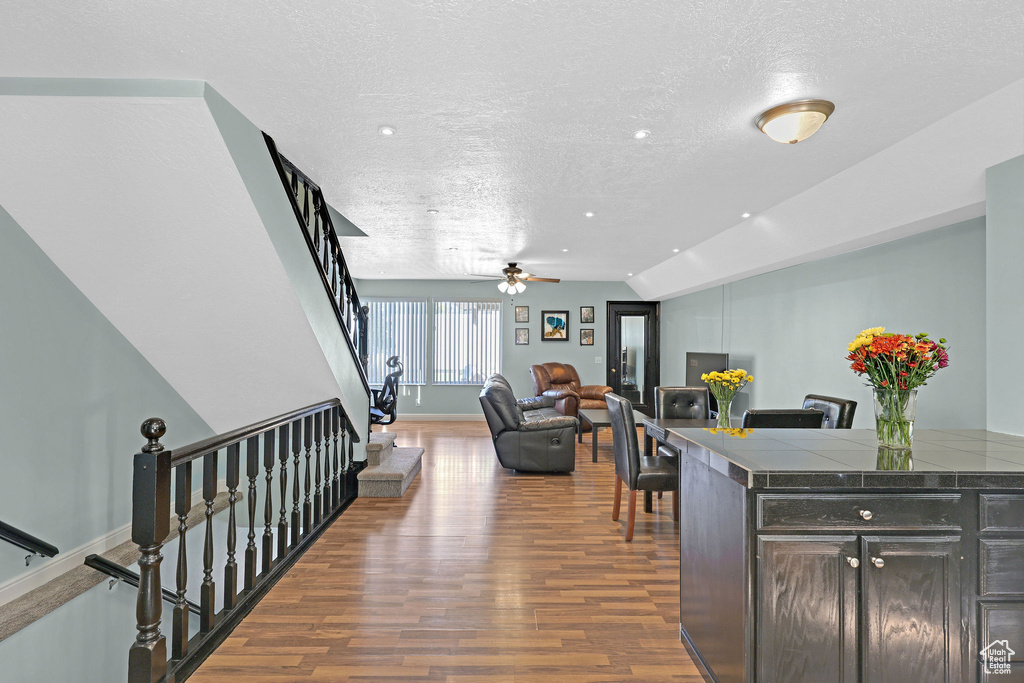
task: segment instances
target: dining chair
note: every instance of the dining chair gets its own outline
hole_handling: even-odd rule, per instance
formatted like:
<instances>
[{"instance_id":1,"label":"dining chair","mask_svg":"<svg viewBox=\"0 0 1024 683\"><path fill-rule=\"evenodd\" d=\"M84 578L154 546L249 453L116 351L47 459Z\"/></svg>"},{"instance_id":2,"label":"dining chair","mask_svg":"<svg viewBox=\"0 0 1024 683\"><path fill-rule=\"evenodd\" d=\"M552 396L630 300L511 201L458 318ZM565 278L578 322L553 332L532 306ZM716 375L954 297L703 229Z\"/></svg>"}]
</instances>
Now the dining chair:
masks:
<instances>
[{"instance_id":1,"label":"dining chair","mask_svg":"<svg viewBox=\"0 0 1024 683\"><path fill-rule=\"evenodd\" d=\"M612 429L616 479L615 486L615 497L612 514L613 522L619 519L623 483L629 492L625 541L632 541L635 523L637 490L654 492L673 491L672 515L674 520L678 520L679 512L678 485L678 465L669 458L653 456L641 456L631 402L616 394L609 392L606 396Z\"/></svg>"},{"instance_id":2,"label":"dining chair","mask_svg":"<svg viewBox=\"0 0 1024 683\"><path fill-rule=\"evenodd\" d=\"M697 387L687 387L659 386L655 389L654 407L656 419L710 419L710 409L709 390L707 386ZM678 458L678 451L664 444L660 444L656 456Z\"/></svg>"},{"instance_id":3,"label":"dining chair","mask_svg":"<svg viewBox=\"0 0 1024 683\"><path fill-rule=\"evenodd\" d=\"M824 414L822 428L839 429L851 429L857 405L857 401L816 394L807 394L801 407L821 410Z\"/></svg>"},{"instance_id":4,"label":"dining chair","mask_svg":"<svg viewBox=\"0 0 1024 683\"><path fill-rule=\"evenodd\" d=\"M817 429L822 428L824 414L822 410L812 409L750 409L744 412L741 427L746 428L806 428Z\"/></svg>"}]
</instances>

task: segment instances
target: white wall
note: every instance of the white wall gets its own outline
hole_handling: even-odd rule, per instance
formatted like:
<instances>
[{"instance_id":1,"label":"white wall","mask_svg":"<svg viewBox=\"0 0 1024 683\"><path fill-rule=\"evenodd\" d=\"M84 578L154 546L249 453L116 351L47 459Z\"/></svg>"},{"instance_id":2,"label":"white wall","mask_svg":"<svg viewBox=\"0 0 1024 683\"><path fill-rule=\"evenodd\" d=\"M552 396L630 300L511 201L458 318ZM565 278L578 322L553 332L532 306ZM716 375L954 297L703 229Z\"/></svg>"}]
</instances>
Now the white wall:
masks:
<instances>
[{"instance_id":1,"label":"white wall","mask_svg":"<svg viewBox=\"0 0 1024 683\"><path fill-rule=\"evenodd\" d=\"M988 430L1024 435L1024 394L1014 373L1020 358L1020 346L1024 336L1024 269L1021 264L1024 256L1024 156L1020 156L989 169L986 175L987 219L986 265L987 293L987 402Z\"/></svg>"},{"instance_id":2,"label":"white wall","mask_svg":"<svg viewBox=\"0 0 1024 683\"><path fill-rule=\"evenodd\" d=\"M749 370L756 378L737 398L733 410L736 416L748 407L767 408L799 407L805 393L820 393L858 400L855 428L873 427L870 389L848 367L846 346L861 329L881 325L890 330L914 334L923 331L949 340L951 365L937 374L919 394L918 423L920 427L985 428L986 375L985 324L985 220L978 218L882 245L757 276L662 302L662 384L684 383L686 351L729 352L731 367Z\"/></svg>"}]
</instances>

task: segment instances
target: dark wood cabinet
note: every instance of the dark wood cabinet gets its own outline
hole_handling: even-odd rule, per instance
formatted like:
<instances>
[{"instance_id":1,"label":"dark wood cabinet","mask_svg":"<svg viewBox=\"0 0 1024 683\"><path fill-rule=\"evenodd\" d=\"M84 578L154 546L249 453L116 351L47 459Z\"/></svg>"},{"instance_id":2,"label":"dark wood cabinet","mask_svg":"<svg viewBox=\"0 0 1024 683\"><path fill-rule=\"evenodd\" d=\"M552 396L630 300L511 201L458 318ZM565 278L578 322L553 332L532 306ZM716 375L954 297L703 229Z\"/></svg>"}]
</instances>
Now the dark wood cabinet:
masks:
<instances>
[{"instance_id":1,"label":"dark wood cabinet","mask_svg":"<svg viewBox=\"0 0 1024 683\"><path fill-rule=\"evenodd\" d=\"M863 680L880 683L914 681L947 682L960 680L961 625L960 616L960 536L928 537L887 537L874 536L861 538L861 634L863 654L862 665Z\"/></svg>"},{"instance_id":2,"label":"dark wood cabinet","mask_svg":"<svg viewBox=\"0 0 1024 683\"><path fill-rule=\"evenodd\" d=\"M857 536L822 537L761 535L758 539L758 642L757 681L817 681L821 683L855 683L859 680L857 659L858 581L859 548Z\"/></svg>"}]
</instances>

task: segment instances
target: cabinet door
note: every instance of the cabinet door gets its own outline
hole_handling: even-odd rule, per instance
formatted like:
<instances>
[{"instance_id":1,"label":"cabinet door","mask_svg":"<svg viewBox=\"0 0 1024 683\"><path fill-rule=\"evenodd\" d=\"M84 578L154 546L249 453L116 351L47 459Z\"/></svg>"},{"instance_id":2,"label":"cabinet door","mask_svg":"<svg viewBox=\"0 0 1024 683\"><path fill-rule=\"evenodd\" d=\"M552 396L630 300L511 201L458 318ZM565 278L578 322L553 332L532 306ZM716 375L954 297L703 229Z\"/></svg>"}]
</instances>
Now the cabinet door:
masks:
<instances>
[{"instance_id":1,"label":"cabinet door","mask_svg":"<svg viewBox=\"0 0 1024 683\"><path fill-rule=\"evenodd\" d=\"M776 536L760 535L758 539L757 614L757 681L768 683L853 683L857 681L857 617L858 545L856 536Z\"/></svg>"},{"instance_id":2,"label":"cabinet door","mask_svg":"<svg viewBox=\"0 0 1024 683\"><path fill-rule=\"evenodd\" d=\"M863 679L872 683L905 683L909 681L947 682L960 680L961 627L960 622L960 536L937 537L862 537L862 597Z\"/></svg>"}]
</instances>

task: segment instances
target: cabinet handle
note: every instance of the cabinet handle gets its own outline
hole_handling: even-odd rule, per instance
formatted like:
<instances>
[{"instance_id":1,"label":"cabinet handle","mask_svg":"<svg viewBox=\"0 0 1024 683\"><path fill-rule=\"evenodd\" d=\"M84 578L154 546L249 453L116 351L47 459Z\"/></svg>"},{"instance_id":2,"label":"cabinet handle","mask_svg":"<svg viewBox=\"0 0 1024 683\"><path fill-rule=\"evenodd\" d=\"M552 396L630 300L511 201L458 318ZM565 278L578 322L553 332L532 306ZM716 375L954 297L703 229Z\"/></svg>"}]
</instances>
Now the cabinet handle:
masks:
<instances>
[{"instance_id":1,"label":"cabinet handle","mask_svg":"<svg viewBox=\"0 0 1024 683\"><path fill-rule=\"evenodd\" d=\"M864 520L869 521L873 518L873 513L869 510L861 510L860 515Z\"/></svg>"},{"instance_id":2,"label":"cabinet handle","mask_svg":"<svg viewBox=\"0 0 1024 683\"><path fill-rule=\"evenodd\" d=\"M852 557L846 557L847 561L850 566L855 569L859 567L860 563L859 559Z\"/></svg>"},{"instance_id":3,"label":"cabinet handle","mask_svg":"<svg viewBox=\"0 0 1024 683\"><path fill-rule=\"evenodd\" d=\"M872 557L871 560L872 564L877 568L883 568L885 563L883 559L879 557Z\"/></svg>"}]
</instances>

